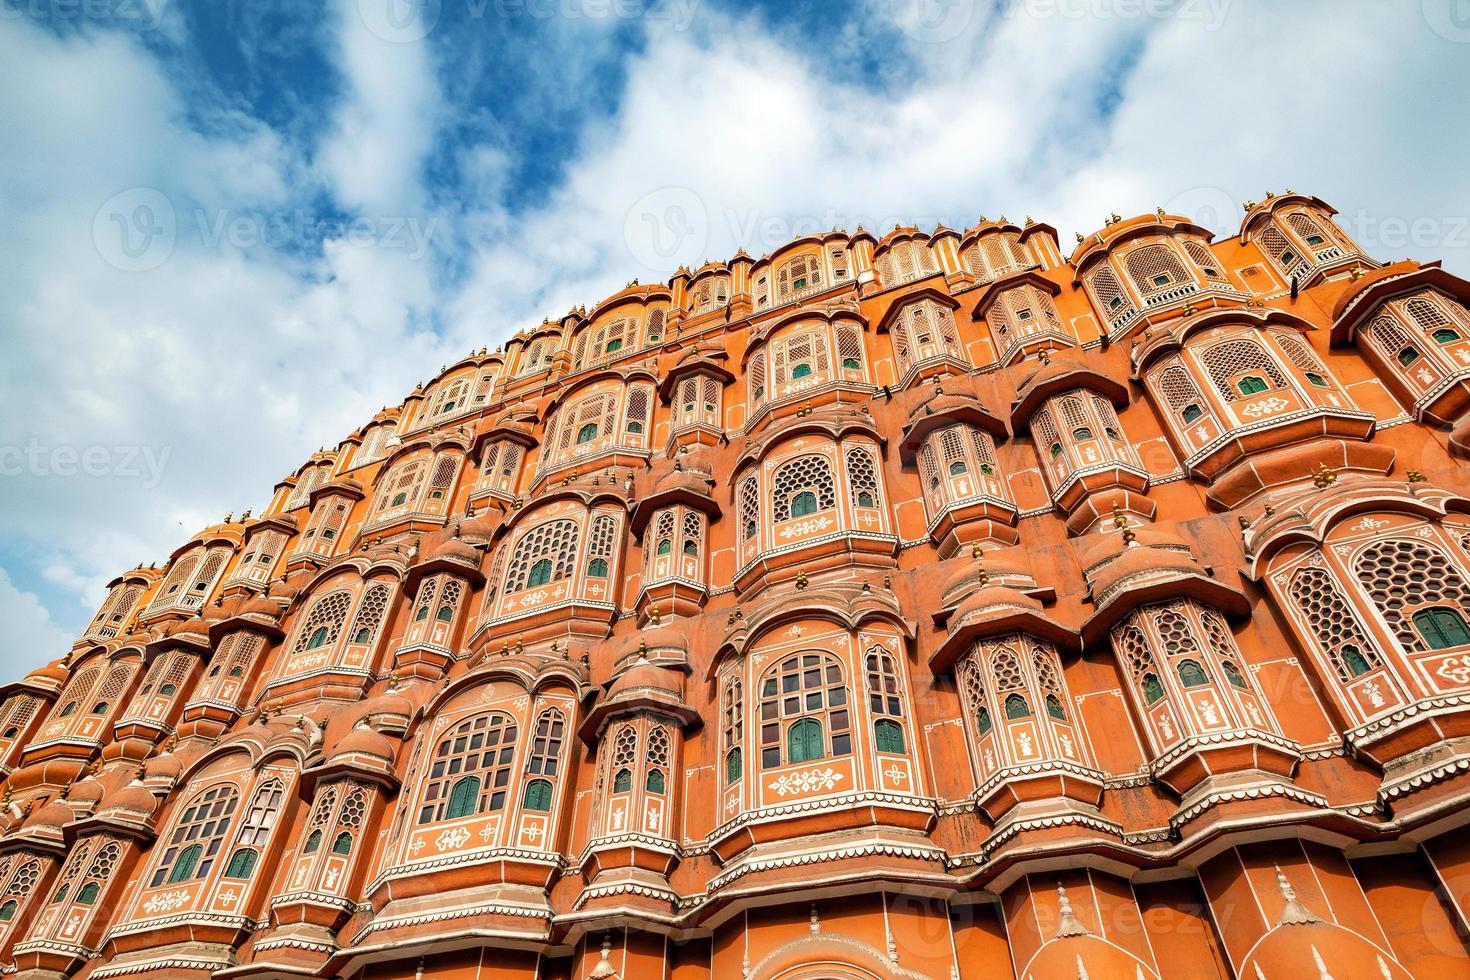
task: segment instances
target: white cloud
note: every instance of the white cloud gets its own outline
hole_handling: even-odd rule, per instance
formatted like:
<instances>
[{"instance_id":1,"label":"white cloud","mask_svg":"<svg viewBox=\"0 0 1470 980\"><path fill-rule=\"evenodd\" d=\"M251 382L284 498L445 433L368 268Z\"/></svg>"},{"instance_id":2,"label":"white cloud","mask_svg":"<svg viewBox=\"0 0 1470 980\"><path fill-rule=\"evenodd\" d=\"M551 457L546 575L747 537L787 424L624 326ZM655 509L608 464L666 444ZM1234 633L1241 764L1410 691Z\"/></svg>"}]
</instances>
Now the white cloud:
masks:
<instances>
[{"instance_id":1,"label":"white cloud","mask_svg":"<svg viewBox=\"0 0 1470 980\"><path fill-rule=\"evenodd\" d=\"M0 659L0 670L7 681L16 678L42 664L63 655L69 647L74 635L56 625L47 609L42 605L35 594L18 590L4 569L0 567L0 622L5 623L5 647Z\"/></svg>"}]
</instances>

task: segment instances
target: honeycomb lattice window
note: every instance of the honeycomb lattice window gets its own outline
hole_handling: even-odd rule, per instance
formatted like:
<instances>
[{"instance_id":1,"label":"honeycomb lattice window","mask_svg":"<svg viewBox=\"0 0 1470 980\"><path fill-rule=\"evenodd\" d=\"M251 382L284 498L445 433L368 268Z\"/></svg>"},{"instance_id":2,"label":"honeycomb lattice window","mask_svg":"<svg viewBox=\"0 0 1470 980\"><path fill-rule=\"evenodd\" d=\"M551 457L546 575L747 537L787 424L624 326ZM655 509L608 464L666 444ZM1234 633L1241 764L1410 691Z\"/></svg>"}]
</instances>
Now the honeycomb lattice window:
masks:
<instances>
[{"instance_id":1,"label":"honeycomb lattice window","mask_svg":"<svg viewBox=\"0 0 1470 980\"><path fill-rule=\"evenodd\" d=\"M1237 376L1248 374L1267 380L1273 388L1282 389L1289 386L1285 376L1260 343L1252 339L1240 338L1213 345L1202 353L1201 359L1216 389L1227 402L1235 402L1244 396L1235 383Z\"/></svg>"},{"instance_id":2,"label":"honeycomb lattice window","mask_svg":"<svg viewBox=\"0 0 1470 980\"><path fill-rule=\"evenodd\" d=\"M354 790L343 805L338 821L341 826L351 829L356 829L361 827L365 821L367 808L366 798L362 790Z\"/></svg>"},{"instance_id":3,"label":"honeycomb lattice window","mask_svg":"<svg viewBox=\"0 0 1470 980\"><path fill-rule=\"evenodd\" d=\"M1392 316L1385 314L1379 316L1363 331L1389 362L1406 366L1417 359L1419 349L1404 326ZM1410 356L1404 352L1416 351Z\"/></svg>"},{"instance_id":4,"label":"honeycomb lattice window","mask_svg":"<svg viewBox=\"0 0 1470 980\"><path fill-rule=\"evenodd\" d=\"M762 350L752 357L747 367L747 373L751 400L754 405L760 405L767 397L766 379L766 353Z\"/></svg>"},{"instance_id":5,"label":"honeycomb lattice window","mask_svg":"<svg viewBox=\"0 0 1470 980\"><path fill-rule=\"evenodd\" d=\"M847 480L851 502L854 507L867 508L875 508L880 506L881 501L876 463L872 453L867 448L850 448L845 455Z\"/></svg>"},{"instance_id":6,"label":"honeycomb lattice window","mask_svg":"<svg viewBox=\"0 0 1470 980\"><path fill-rule=\"evenodd\" d=\"M1063 691L1056 652L1047 647L1031 644L1031 664L1039 687L1043 693L1060 695Z\"/></svg>"},{"instance_id":7,"label":"honeycomb lattice window","mask_svg":"<svg viewBox=\"0 0 1470 980\"><path fill-rule=\"evenodd\" d=\"M754 475L748 477L742 482L739 495L740 533L742 541L752 540L757 535L759 524L760 498L758 481Z\"/></svg>"},{"instance_id":8,"label":"honeycomb lattice window","mask_svg":"<svg viewBox=\"0 0 1470 980\"><path fill-rule=\"evenodd\" d=\"M624 725L619 731L612 744L611 767L614 775L613 792L626 792L632 789L631 771L638 758L638 737L636 729L631 725Z\"/></svg>"},{"instance_id":9,"label":"honeycomb lattice window","mask_svg":"<svg viewBox=\"0 0 1470 980\"><path fill-rule=\"evenodd\" d=\"M966 709L966 713L974 727L974 734L976 738L985 734L991 729L992 723L987 702L983 677L979 667L972 659L960 671L960 685Z\"/></svg>"},{"instance_id":10,"label":"honeycomb lattice window","mask_svg":"<svg viewBox=\"0 0 1470 980\"><path fill-rule=\"evenodd\" d=\"M827 510L836 506L835 486L830 464L825 457L817 455L806 455L786 463L777 470L773 481L774 489L773 498L774 518L777 522L788 520L795 516L804 516L803 504L797 500L807 494L814 498L816 510Z\"/></svg>"},{"instance_id":11,"label":"honeycomb lattice window","mask_svg":"<svg viewBox=\"0 0 1470 980\"><path fill-rule=\"evenodd\" d=\"M518 542L511 558L506 576L505 594L521 591L531 584L539 585L569 577L574 570L579 533L578 523L566 519L547 522L532 529ZM544 576L532 574L542 562L546 562Z\"/></svg>"},{"instance_id":12,"label":"honeycomb lattice window","mask_svg":"<svg viewBox=\"0 0 1470 980\"><path fill-rule=\"evenodd\" d=\"M310 611L303 620L292 648L293 655L307 650L328 647L335 643L344 625L352 600L352 594L346 590L340 590L321 597L311 607Z\"/></svg>"},{"instance_id":13,"label":"honeycomb lattice window","mask_svg":"<svg viewBox=\"0 0 1470 980\"><path fill-rule=\"evenodd\" d=\"M1188 622L1181 614L1172 610L1164 610L1155 617L1155 625L1160 635L1165 656L1171 658L1188 655L1199 655L1199 648Z\"/></svg>"},{"instance_id":14,"label":"honeycomb lattice window","mask_svg":"<svg viewBox=\"0 0 1470 980\"><path fill-rule=\"evenodd\" d=\"M1165 244L1150 244L1130 252L1124 261L1130 278L1141 295L1148 296L1168 290L1186 283L1193 283L1194 279L1186 270L1177 253Z\"/></svg>"},{"instance_id":15,"label":"honeycomb lattice window","mask_svg":"<svg viewBox=\"0 0 1470 980\"><path fill-rule=\"evenodd\" d=\"M1134 309L1134 305L1125 292L1114 270L1109 265L1101 265L1089 275L1086 281L1099 307L1108 318L1112 319Z\"/></svg>"},{"instance_id":16,"label":"honeycomb lattice window","mask_svg":"<svg viewBox=\"0 0 1470 980\"><path fill-rule=\"evenodd\" d=\"M1313 375L1321 379L1324 385L1331 385L1331 377L1315 352L1302 340L1293 334L1282 333L1273 335L1288 361L1304 374Z\"/></svg>"},{"instance_id":17,"label":"honeycomb lattice window","mask_svg":"<svg viewBox=\"0 0 1470 980\"><path fill-rule=\"evenodd\" d=\"M1154 386L1170 412L1177 416L1192 405L1203 410L1204 404L1202 396L1192 374L1180 364L1175 362L1154 376Z\"/></svg>"},{"instance_id":18,"label":"honeycomb lattice window","mask_svg":"<svg viewBox=\"0 0 1470 980\"><path fill-rule=\"evenodd\" d=\"M1390 540L1371 545L1356 559L1355 570L1359 581L1405 650L1420 652L1430 649L1414 626L1410 616L1419 607L1437 604L1453 606L1463 615L1470 619L1470 591L1460 571L1440 549L1424 541Z\"/></svg>"},{"instance_id":19,"label":"honeycomb lattice window","mask_svg":"<svg viewBox=\"0 0 1470 980\"><path fill-rule=\"evenodd\" d=\"M1377 667L1380 662L1379 655L1367 638L1354 613L1340 593L1329 572L1320 566L1299 569L1292 577L1287 591L1301 612L1319 645L1326 654L1340 679L1346 681Z\"/></svg>"},{"instance_id":20,"label":"honeycomb lattice window","mask_svg":"<svg viewBox=\"0 0 1470 980\"><path fill-rule=\"evenodd\" d=\"M1025 689L1024 675L1017 655L1010 647L1000 646L995 650L991 660L991 670L997 692L1003 694L1010 691Z\"/></svg>"},{"instance_id":21,"label":"honeycomb lattice window","mask_svg":"<svg viewBox=\"0 0 1470 980\"><path fill-rule=\"evenodd\" d=\"M1183 248L1207 279L1213 282L1228 282L1227 278L1222 271L1222 264L1205 243L1195 240L1185 240L1183 244Z\"/></svg>"},{"instance_id":22,"label":"honeycomb lattice window","mask_svg":"<svg viewBox=\"0 0 1470 980\"><path fill-rule=\"evenodd\" d=\"M1325 228L1313 217L1305 212L1295 211L1286 215L1285 220L1288 227L1297 234L1304 244L1319 254L1336 246L1335 236Z\"/></svg>"},{"instance_id":23,"label":"honeycomb lattice window","mask_svg":"<svg viewBox=\"0 0 1470 980\"><path fill-rule=\"evenodd\" d=\"M371 586L364 595L358 607L349 636L349 643L371 643L384 619L392 592L386 584L379 583Z\"/></svg>"},{"instance_id":24,"label":"honeycomb lattice window","mask_svg":"<svg viewBox=\"0 0 1470 980\"><path fill-rule=\"evenodd\" d=\"M601 559L608 560L613 557L616 537L616 521L612 516L605 514L600 514L593 521L589 535L588 558L593 559Z\"/></svg>"}]
</instances>

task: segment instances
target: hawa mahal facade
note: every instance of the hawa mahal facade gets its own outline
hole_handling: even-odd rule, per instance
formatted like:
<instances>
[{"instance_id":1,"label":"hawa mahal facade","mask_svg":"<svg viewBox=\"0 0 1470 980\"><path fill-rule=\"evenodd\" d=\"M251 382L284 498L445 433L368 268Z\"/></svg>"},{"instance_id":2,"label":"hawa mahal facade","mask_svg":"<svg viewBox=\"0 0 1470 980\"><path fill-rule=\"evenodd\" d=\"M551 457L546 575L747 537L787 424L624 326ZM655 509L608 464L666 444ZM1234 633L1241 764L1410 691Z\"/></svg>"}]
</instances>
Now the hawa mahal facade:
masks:
<instances>
[{"instance_id":1,"label":"hawa mahal facade","mask_svg":"<svg viewBox=\"0 0 1470 980\"><path fill-rule=\"evenodd\" d=\"M1470 284L1431 265L1365 256L1321 200L1289 191L1252 203L1230 239L1166 212L1111 220L1065 253L1052 226L983 219L969 230L826 233L628 289L455 363L282 480L263 510L205 528L160 563L124 571L69 652L0 691L0 962L12 977L832 980L1429 978L1470 976L1470 469Z\"/></svg>"}]
</instances>

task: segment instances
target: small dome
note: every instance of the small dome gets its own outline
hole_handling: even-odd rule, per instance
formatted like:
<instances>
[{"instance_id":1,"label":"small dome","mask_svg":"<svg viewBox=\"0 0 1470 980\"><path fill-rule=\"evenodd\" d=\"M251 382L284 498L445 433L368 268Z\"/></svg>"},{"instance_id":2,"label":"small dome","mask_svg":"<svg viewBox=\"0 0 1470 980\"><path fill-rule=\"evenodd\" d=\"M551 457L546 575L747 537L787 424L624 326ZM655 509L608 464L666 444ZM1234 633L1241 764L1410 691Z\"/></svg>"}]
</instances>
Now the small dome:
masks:
<instances>
[{"instance_id":1,"label":"small dome","mask_svg":"<svg viewBox=\"0 0 1470 980\"><path fill-rule=\"evenodd\" d=\"M338 743L332 754L333 760L349 756L364 755L390 764L396 753L392 742L385 736L375 731L364 721L360 721L354 729Z\"/></svg>"},{"instance_id":2,"label":"small dome","mask_svg":"<svg viewBox=\"0 0 1470 980\"><path fill-rule=\"evenodd\" d=\"M281 607L278 602L263 595L258 595L247 600L239 605L237 612L240 615L264 616L274 618L281 616Z\"/></svg>"},{"instance_id":3,"label":"small dome","mask_svg":"<svg viewBox=\"0 0 1470 980\"><path fill-rule=\"evenodd\" d=\"M35 683L44 686L49 686L53 683L65 684L69 680L69 675L65 668L58 663L53 663L39 668L26 675L25 681Z\"/></svg>"},{"instance_id":4,"label":"small dome","mask_svg":"<svg viewBox=\"0 0 1470 980\"><path fill-rule=\"evenodd\" d=\"M73 784L67 794L67 798L75 805L90 811L94 810L104 795L105 791L101 783L95 778L88 776Z\"/></svg>"},{"instance_id":5,"label":"small dome","mask_svg":"<svg viewBox=\"0 0 1470 980\"><path fill-rule=\"evenodd\" d=\"M75 819L75 812L58 798L52 800L32 813L25 823L27 827L60 829Z\"/></svg>"},{"instance_id":6,"label":"small dome","mask_svg":"<svg viewBox=\"0 0 1470 980\"><path fill-rule=\"evenodd\" d=\"M954 622L968 622L972 617L979 616L1002 610L1014 610L1019 607L1040 613L1043 608L1040 601L1013 587L995 584L991 584L980 588L963 600L954 613Z\"/></svg>"},{"instance_id":7,"label":"small dome","mask_svg":"<svg viewBox=\"0 0 1470 980\"><path fill-rule=\"evenodd\" d=\"M660 667L646 661L640 661L617 676L613 681L609 689L609 700L643 691L667 695L682 701L684 678L681 672Z\"/></svg>"},{"instance_id":8,"label":"small dome","mask_svg":"<svg viewBox=\"0 0 1470 980\"><path fill-rule=\"evenodd\" d=\"M941 593L943 604L948 605L960 599L981 585L982 570L990 582L995 583L997 579L1018 579L1034 583L1034 578L1030 570L1014 559L998 556L993 553L986 553L978 559L967 552L963 557L952 558L943 564L944 576Z\"/></svg>"},{"instance_id":9,"label":"small dome","mask_svg":"<svg viewBox=\"0 0 1470 980\"><path fill-rule=\"evenodd\" d=\"M157 798L140 781L136 779L125 786L113 792L106 797L101 809L109 811L121 811L145 817L151 815L157 804Z\"/></svg>"},{"instance_id":10,"label":"small dome","mask_svg":"<svg viewBox=\"0 0 1470 980\"><path fill-rule=\"evenodd\" d=\"M166 636L191 636L208 637L208 624L201 618L196 617L186 620L167 624L162 632Z\"/></svg>"},{"instance_id":11,"label":"small dome","mask_svg":"<svg viewBox=\"0 0 1470 980\"><path fill-rule=\"evenodd\" d=\"M1470 414L1466 414L1453 428L1449 437L1449 450L1451 455L1460 459L1470 459Z\"/></svg>"},{"instance_id":12,"label":"small dome","mask_svg":"<svg viewBox=\"0 0 1470 980\"><path fill-rule=\"evenodd\" d=\"M460 538L456 537L449 537L429 550L425 557L425 561L431 560L446 559L469 564L478 567L480 558L479 552L472 546Z\"/></svg>"},{"instance_id":13,"label":"small dome","mask_svg":"<svg viewBox=\"0 0 1470 980\"><path fill-rule=\"evenodd\" d=\"M206 623L216 622L230 618L237 614L242 603L238 598L221 601L217 601L206 606L200 612L201 619Z\"/></svg>"},{"instance_id":14,"label":"small dome","mask_svg":"<svg viewBox=\"0 0 1470 980\"><path fill-rule=\"evenodd\" d=\"M1146 575L1153 580L1167 579L1171 574L1196 576L1205 574L1203 569L1188 553L1153 547L1136 547L1129 550L1097 570L1091 580L1094 595L1099 597L1106 596L1121 583L1136 576Z\"/></svg>"},{"instance_id":15,"label":"small dome","mask_svg":"<svg viewBox=\"0 0 1470 980\"><path fill-rule=\"evenodd\" d=\"M182 772L182 762L172 752L166 751L150 759L146 764L146 773L148 778L176 781Z\"/></svg>"}]
</instances>

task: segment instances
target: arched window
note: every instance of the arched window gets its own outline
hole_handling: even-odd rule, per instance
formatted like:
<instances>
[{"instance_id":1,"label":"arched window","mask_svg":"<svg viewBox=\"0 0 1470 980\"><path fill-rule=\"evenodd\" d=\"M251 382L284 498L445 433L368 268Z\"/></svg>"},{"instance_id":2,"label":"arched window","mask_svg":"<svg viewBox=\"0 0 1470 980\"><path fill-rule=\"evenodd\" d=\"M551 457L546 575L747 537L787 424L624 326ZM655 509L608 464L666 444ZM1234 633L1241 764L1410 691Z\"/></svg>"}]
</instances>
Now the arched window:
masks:
<instances>
[{"instance_id":1,"label":"arched window","mask_svg":"<svg viewBox=\"0 0 1470 980\"><path fill-rule=\"evenodd\" d=\"M344 855L350 854L352 846L352 836L348 831L343 831L338 834L333 843L332 849L332 853Z\"/></svg>"},{"instance_id":2,"label":"arched window","mask_svg":"<svg viewBox=\"0 0 1470 980\"><path fill-rule=\"evenodd\" d=\"M276 823L284 796L284 786L280 780L272 779L261 786L256 792L249 807L244 814L242 824L235 840L235 849L226 868L225 876L233 878L247 878L253 870L258 860L260 852L265 848Z\"/></svg>"},{"instance_id":3,"label":"arched window","mask_svg":"<svg viewBox=\"0 0 1470 980\"><path fill-rule=\"evenodd\" d=\"M522 537L515 547L507 572L505 594L569 577L573 572L579 535L577 522L563 519L544 523L534 528Z\"/></svg>"},{"instance_id":4,"label":"arched window","mask_svg":"<svg viewBox=\"0 0 1470 980\"><path fill-rule=\"evenodd\" d=\"M228 878L241 879L248 879L255 867L259 856L257 851L247 848L241 848L234 852L227 866L224 876Z\"/></svg>"},{"instance_id":5,"label":"arched window","mask_svg":"<svg viewBox=\"0 0 1470 980\"><path fill-rule=\"evenodd\" d=\"M564 740L565 718L561 711L555 708L548 708L541 713L536 724L527 771L534 775L554 776L558 774L559 766L559 755Z\"/></svg>"},{"instance_id":6,"label":"arched window","mask_svg":"<svg viewBox=\"0 0 1470 980\"><path fill-rule=\"evenodd\" d=\"M1115 635L1116 646L1130 675L1138 686L1146 704L1151 705L1163 698L1165 693L1159 678L1152 651L1144 634L1135 626L1130 625Z\"/></svg>"},{"instance_id":7,"label":"arched window","mask_svg":"<svg viewBox=\"0 0 1470 980\"><path fill-rule=\"evenodd\" d=\"M1249 687L1243 675L1240 670L1234 662L1229 660L1225 660L1221 662L1221 669L1229 683L1236 688L1245 689Z\"/></svg>"},{"instance_id":8,"label":"arched window","mask_svg":"<svg viewBox=\"0 0 1470 980\"><path fill-rule=\"evenodd\" d=\"M826 458L818 455L805 455L783 464L776 472L774 478L774 517L779 522L836 507L835 485L830 464Z\"/></svg>"},{"instance_id":9,"label":"arched window","mask_svg":"<svg viewBox=\"0 0 1470 980\"><path fill-rule=\"evenodd\" d=\"M503 809L511 774L517 730L514 720L506 714L491 712L462 721L438 743L429 771L418 819L421 824Z\"/></svg>"},{"instance_id":10,"label":"arched window","mask_svg":"<svg viewBox=\"0 0 1470 980\"><path fill-rule=\"evenodd\" d=\"M845 456L848 485L853 506L863 508L876 508L879 502L879 489L876 463L872 453L865 448L857 447L848 450Z\"/></svg>"},{"instance_id":11,"label":"arched window","mask_svg":"<svg viewBox=\"0 0 1470 980\"><path fill-rule=\"evenodd\" d=\"M1201 359L1216 389L1226 401L1233 402L1241 398L1274 388L1281 389L1289 387L1286 377L1261 344L1254 339L1238 338L1216 344L1203 351Z\"/></svg>"},{"instance_id":12,"label":"arched window","mask_svg":"<svg viewBox=\"0 0 1470 980\"><path fill-rule=\"evenodd\" d=\"M743 755L741 747L743 740L743 688L739 677L731 677L724 686L722 714L723 746L726 752L726 769L727 781L732 783L740 779L743 773Z\"/></svg>"},{"instance_id":13,"label":"arched window","mask_svg":"<svg viewBox=\"0 0 1470 980\"><path fill-rule=\"evenodd\" d=\"M900 754L904 752L904 741L902 727L896 722L889 719L880 719L874 722L874 735L876 752L885 753Z\"/></svg>"},{"instance_id":14,"label":"arched window","mask_svg":"<svg viewBox=\"0 0 1470 980\"><path fill-rule=\"evenodd\" d=\"M597 558L588 563L588 573L589 577L600 578L605 578L608 574L608 564L606 559Z\"/></svg>"},{"instance_id":15,"label":"arched window","mask_svg":"<svg viewBox=\"0 0 1470 980\"><path fill-rule=\"evenodd\" d=\"M1048 694L1045 699L1045 703L1048 716L1054 719L1061 720L1066 720L1066 713L1059 698L1053 694Z\"/></svg>"},{"instance_id":16,"label":"arched window","mask_svg":"<svg viewBox=\"0 0 1470 980\"><path fill-rule=\"evenodd\" d=\"M9 921L13 920L18 910L18 903L12 899L0 904L0 921Z\"/></svg>"},{"instance_id":17,"label":"arched window","mask_svg":"<svg viewBox=\"0 0 1470 980\"><path fill-rule=\"evenodd\" d=\"M1437 607L1417 610L1412 617L1413 625L1430 649L1441 650L1470 643L1470 628L1461 614L1456 610L1444 607Z\"/></svg>"},{"instance_id":18,"label":"arched window","mask_svg":"<svg viewBox=\"0 0 1470 980\"><path fill-rule=\"evenodd\" d=\"M1456 564L1439 548L1425 540L1390 540L1373 544L1357 558L1356 571L1359 581L1405 650L1421 651L1459 645L1470 640L1461 640L1466 616L1470 614L1470 589Z\"/></svg>"},{"instance_id":19,"label":"arched window","mask_svg":"<svg viewBox=\"0 0 1470 980\"><path fill-rule=\"evenodd\" d=\"M672 549L672 541L666 538L658 542L656 552L659 555L666 555L671 553Z\"/></svg>"},{"instance_id":20,"label":"arched window","mask_svg":"<svg viewBox=\"0 0 1470 980\"><path fill-rule=\"evenodd\" d=\"M1128 254L1125 263L1130 278L1141 294L1149 296L1182 284L1192 282L1192 278L1186 271L1177 254L1165 244L1160 243L1141 247Z\"/></svg>"},{"instance_id":21,"label":"arched window","mask_svg":"<svg viewBox=\"0 0 1470 980\"><path fill-rule=\"evenodd\" d=\"M824 721L833 757L851 753L851 726L847 692L839 662L830 655L809 653L786 658L768 670L762 682L760 710L761 768L771 768L782 764L783 743L786 751L784 762L789 763L824 757L827 753L822 748ZM812 721L793 733L801 721ZM800 758L792 756L795 751L802 753Z\"/></svg>"},{"instance_id":22,"label":"arched window","mask_svg":"<svg viewBox=\"0 0 1470 980\"><path fill-rule=\"evenodd\" d=\"M797 721L789 727L787 739L787 762L796 763L817 760L824 757L824 749L821 722L813 718L805 718Z\"/></svg>"},{"instance_id":23,"label":"arched window","mask_svg":"<svg viewBox=\"0 0 1470 980\"><path fill-rule=\"evenodd\" d=\"M346 590L339 590L322 596L313 603L305 616L292 654L326 646L335 641L339 632L343 628L352 600L352 594Z\"/></svg>"},{"instance_id":24,"label":"arched window","mask_svg":"<svg viewBox=\"0 0 1470 980\"><path fill-rule=\"evenodd\" d=\"M1330 573L1322 567L1303 567L1293 575L1288 588L1289 595L1305 618L1310 629L1341 679L1347 680L1366 673L1378 665L1379 657L1358 622L1356 615L1341 595Z\"/></svg>"},{"instance_id":25,"label":"arched window","mask_svg":"<svg viewBox=\"0 0 1470 980\"><path fill-rule=\"evenodd\" d=\"M665 777L663 772L658 770L651 770L647 775L645 787L647 792L660 795L664 794L665 788Z\"/></svg>"},{"instance_id":26,"label":"arched window","mask_svg":"<svg viewBox=\"0 0 1470 980\"><path fill-rule=\"evenodd\" d=\"M162 857L150 882L155 887L167 881L173 883L207 875L222 845L238 801L238 793L233 785L226 784L213 787L194 797L179 815L174 829L162 851Z\"/></svg>"},{"instance_id":27,"label":"arched window","mask_svg":"<svg viewBox=\"0 0 1470 980\"><path fill-rule=\"evenodd\" d=\"M318 829L312 831L307 837L303 847L303 853L308 854L315 853L320 847L323 836L322 830Z\"/></svg>"},{"instance_id":28,"label":"arched window","mask_svg":"<svg viewBox=\"0 0 1470 980\"><path fill-rule=\"evenodd\" d=\"M590 422L583 425L578 429L576 439L576 444L582 444L595 440L598 434L598 425Z\"/></svg>"},{"instance_id":29,"label":"arched window","mask_svg":"<svg viewBox=\"0 0 1470 980\"><path fill-rule=\"evenodd\" d=\"M523 797L523 809L528 811L549 812L552 804L552 785L547 779L534 779L527 782Z\"/></svg>"},{"instance_id":30,"label":"arched window","mask_svg":"<svg viewBox=\"0 0 1470 980\"><path fill-rule=\"evenodd\" d=\"M898 673L891 655L883 647L874 647L867 653L865 662L870 712L874 716L902 717L902 695Z\"/></svg>"},{"instance_id":31,"label":"arched window","mask_svg":"<svg viewBox=\"0 0 1470 980\"><path fill-rule=\"evenodd\" d=\"M1184 687L1195 687L1205 685L1209 683L1208 675L1200 664L1192 659L1185 659L1178 663L1176 669L1181 682Z\"/></svg>"},{"instance_id":32,"label":"arched window","mask_svg":"<svg viewBox=\"0 0 1470 980\"><path fill-rule=\"evenodd\" d=\"M739 500L741 536L743 541L750 540L756 536L758 529L758 520L760 501L758 481L753 475L742 481Z\"/></svg>"},{"instance_id":33,"label":"arched window","mask_svg":"<svg viewBox=\"0 0 1470 980\"><path fill-rule=\"evenodd\" d=\"M1007 719L1017 719L1031 717L1030 707L1025 698L1019 694L1009 694L1005 700L1005 710Z\"/></svg>"},{"instance_id":34,"label":"arched window","mask_svg":"<svg viewBox=\"0 0 1470 980\"><path fill-rule=\"evenodd\" d=\"M633 790L632 767L638 759L638 733L632 725L622 725L612 743L611 766L615 771L613 786L613 793L625 793Z\"/></svg>"},{"instance_id":35,"label":"arched window","mask_svg":"<svg viewBox=\"0 0 1470 980\"><path fill-rule=\"evenodd\" d=\"M353 643L370 643L377 631L385 616L392 591L387 584L377 583L368 588L358 605L350 634Z\"/></svg>"}]
</instances>

